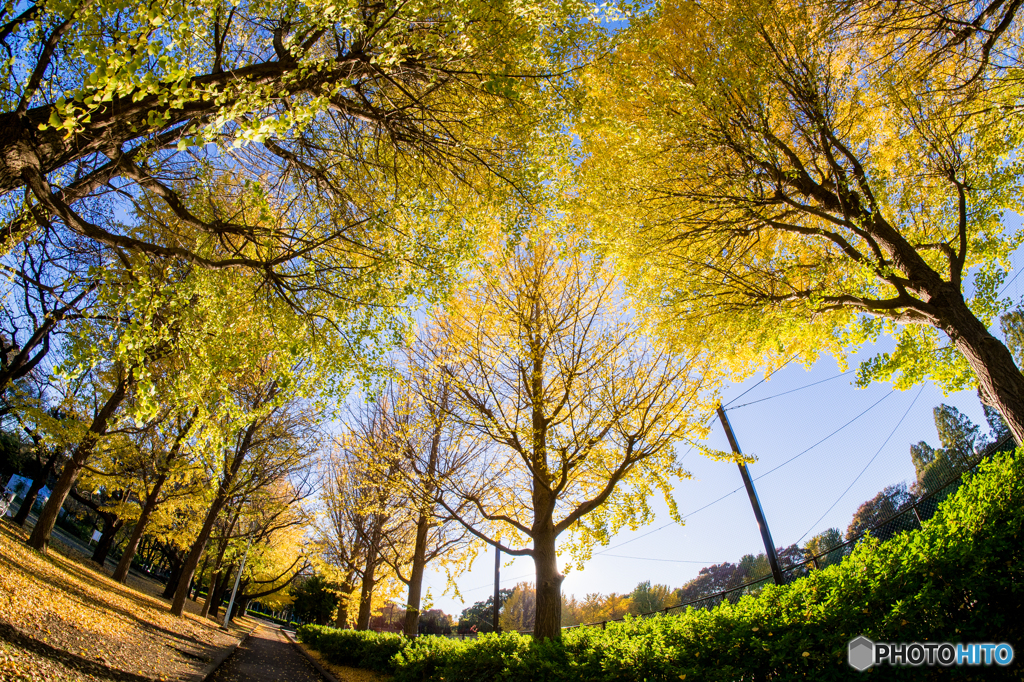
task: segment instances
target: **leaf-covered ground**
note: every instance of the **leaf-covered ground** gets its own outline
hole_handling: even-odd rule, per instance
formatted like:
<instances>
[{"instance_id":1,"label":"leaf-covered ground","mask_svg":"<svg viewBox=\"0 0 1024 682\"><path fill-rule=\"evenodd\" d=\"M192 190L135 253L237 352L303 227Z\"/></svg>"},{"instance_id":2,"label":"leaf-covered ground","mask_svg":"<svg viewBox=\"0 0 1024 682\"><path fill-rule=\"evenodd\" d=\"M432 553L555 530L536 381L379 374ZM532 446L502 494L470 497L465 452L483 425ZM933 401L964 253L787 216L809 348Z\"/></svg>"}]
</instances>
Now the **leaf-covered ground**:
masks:
<instances>
[{"instance_id":1,"label":"leaf-covered ground","mask_svg":"<svg viewBox=\"0 0 1024 682\"><path fill-rule=\"evenodd\" d=\"M74 550L55 541L46 557L25 546L26 532L0 521L0 680L115 680L127 682L180 679L203 669L214 655L237 640L239 632L227 633L192 612L179 619L168 612L168 601L155 596L159 587L155 582L132 579L130 588L116 583Z\"/></svg>"}]
</instances>

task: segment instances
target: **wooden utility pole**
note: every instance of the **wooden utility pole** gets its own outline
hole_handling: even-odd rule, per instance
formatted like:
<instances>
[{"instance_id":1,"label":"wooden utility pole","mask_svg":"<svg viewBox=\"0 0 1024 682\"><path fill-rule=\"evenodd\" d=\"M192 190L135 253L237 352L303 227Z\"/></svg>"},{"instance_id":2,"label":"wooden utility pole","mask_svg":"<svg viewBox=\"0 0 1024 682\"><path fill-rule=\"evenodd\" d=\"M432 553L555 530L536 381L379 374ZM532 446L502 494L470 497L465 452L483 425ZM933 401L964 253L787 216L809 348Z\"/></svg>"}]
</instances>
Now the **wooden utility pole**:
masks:
<instances>
[{"instance_id":1,"label":"wooden utility pole","mask_svg":"<svg viewBox=\"0 0 1024 682\"><path fill-rule=\"evenodd\" d=\"M762 538L775 583L780 586L785 583L779 564L774 544L751 477L745 463L741 461L738 465ZM742 454L723 406L719 405L717 412L733 452L737 454Z\"/></svg>"},{"instance_id":2,"label":"wooden utility pole","mask_svg":"<svg viewBox=\"0 0 1024 682\"><path fill-rule=\"evenodd\" d=\"M494 572L494 584L493 607L493 630L495 633L499 632L499 610L500 560L501 553L500 548L496 546L496 550Z\"/></svg>"}]
</instances>

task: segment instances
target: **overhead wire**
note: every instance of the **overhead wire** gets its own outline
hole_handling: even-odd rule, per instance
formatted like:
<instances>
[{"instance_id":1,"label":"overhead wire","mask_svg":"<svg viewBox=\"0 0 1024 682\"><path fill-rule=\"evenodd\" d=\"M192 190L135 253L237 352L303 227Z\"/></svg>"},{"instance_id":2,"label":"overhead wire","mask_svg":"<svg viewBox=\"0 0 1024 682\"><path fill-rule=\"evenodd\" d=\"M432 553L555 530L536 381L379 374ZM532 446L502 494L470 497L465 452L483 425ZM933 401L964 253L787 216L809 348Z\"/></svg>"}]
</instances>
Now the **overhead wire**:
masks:
<instances>
[{"instance_id":1,"label":"overhead wire","mask_svg":"<svg viewBox=\"0 0 1024 682\"><path fill-rule=\"evenodd\" d=\"M678 563L688 563L701 564L706 566L724 562L703 561L697 560L682 560L642 557L628 556L622 555L604 554L604 556L636 560Z\"/></svg>"},{"instance_id":2,"label":"overhead wire","mask_svg":"<svg viewBox=\"0 0 1024 682\"><path fill-rule=\"evenodd\" d=\"M848 371L796 388L792 389L770 396L729 408L732 411L748 406L800 391L853 373L856 370L848 370Z\"/></svg>"},{"instance_id":3,"label":"overhead wire","mask_svg":"<svg viewBox=\"0 0 1024 682\"><path fill-rule=\"evenodd\" d=\"M723 410L733 403L749 393L759 386L764 383L774 375L783 369L799 356L799 352L791 357L776 370L766 375L753 386L734 398L728 403L722 406Z\"/></svg>"},{"instance_id":4,"label":"overhead wire","mask_svg":"<svg viewBox=\"0 0 1024 682\"><path fill-rule=\"evenodd\" d=\"M862 417L895 392L891 391L866 409L837 429L801 452L770 470L758 476L753 480L758 480L809 452L846 428ZM673 521L643 534L607 548L599 552L595 552L594 555L603 555L613 550L677 524ZM742 485L735 489L699 508L681 516L684 520L715 505L743 489ZM834 379L842 374L829 378Z\"/></svg>"},{"instance_id":5,"label":"overhead wire","mask_svg":"<svg viewBox=\"0 0 1024 682\"><path fill-rule=\"evenodd\" d=\"M834 502L794 544L798 544L830 513L863 475L875 460L895 434L906 418L922 393L924 389L924 385L922 385L906 410L880 447L872 457L865 465L860 472Z\"/></svg>"},{"instance_id":6,"label":"overhead wire","mask_svg":"<svg viewBox=\"0 0 1024 682\"><path fill-rule=\"evenodd\" d=\"M895 389L892 390L856 416L820 440L791 458L754 478L754 480L759 480L802 456L842 431L862 417L886 399L895 393Z\"/></svg>"}]
</instances>

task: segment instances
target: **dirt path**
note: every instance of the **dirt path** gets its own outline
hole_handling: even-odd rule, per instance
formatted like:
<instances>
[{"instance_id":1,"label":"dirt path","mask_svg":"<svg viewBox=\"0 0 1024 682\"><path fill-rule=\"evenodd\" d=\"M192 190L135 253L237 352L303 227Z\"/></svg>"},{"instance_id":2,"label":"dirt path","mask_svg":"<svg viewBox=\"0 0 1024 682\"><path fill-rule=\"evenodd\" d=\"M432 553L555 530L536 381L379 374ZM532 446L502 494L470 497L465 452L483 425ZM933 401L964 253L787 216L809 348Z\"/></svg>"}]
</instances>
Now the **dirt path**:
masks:
<instances>
[{"instance_id":1,"label":"dirt path","mask_svg":"<svg viewBox=\"0 0 1024 682\"><path fill-rule=\"evenodd\" d=\"M211 679L211 682L324 682L323 678L300 652L285 637L278 628L261 624L244 642L228 660L222 665Z\"/></svg>"}]
</instances>

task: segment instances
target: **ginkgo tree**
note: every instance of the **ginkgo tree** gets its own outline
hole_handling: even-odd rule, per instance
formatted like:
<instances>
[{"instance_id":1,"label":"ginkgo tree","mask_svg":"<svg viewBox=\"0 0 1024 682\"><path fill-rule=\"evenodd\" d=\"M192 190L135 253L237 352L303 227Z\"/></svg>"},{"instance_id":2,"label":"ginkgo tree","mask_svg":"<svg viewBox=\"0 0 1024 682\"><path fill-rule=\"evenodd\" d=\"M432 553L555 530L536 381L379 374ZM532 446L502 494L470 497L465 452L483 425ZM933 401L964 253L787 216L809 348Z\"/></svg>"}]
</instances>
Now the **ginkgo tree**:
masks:
<instances>
[{"instance_id":1,"label":"ginkgo tree","mask_svg":"<svg viewBox=\"0 0 1024 682\"><path fill-rule=\"evenodd\" d=\"M704 434L703 421L709 406L703 397L715 384L702 356L683 357L660 348L634 313L610 264L588 253L584 240L571 236L571 227L545 223L531 226L520 239L492 248L449 305L432 315L433 343L424 344L417 362L445 376L451 387L448 417L480 445L476 455L462 474L439 481L438 502L477 537L513 556L530 556L536 566L536 638L559 638L562 576L557 555L566 550L581 565L595 543L604 542L625 523L633 527L651 519L650 495L660 488L675 515L670 479L687 475L676 458L675 444Z\"/></svg>"},{"instance_id":2,"label":"ginkgo tree","mask_svg":"<svg viewBox=\"0 0 1024 682\"><path fill-rule=\"evenodd\" d=\"M356 409L363 424L374 423L375 438L362 438L362 446L352 451L359 458L358 465L378 485L384 481L391 495L385 502L392 522L387 530L381 533L379 554L398 580L407 586L406 612L403 632L409 638L417 636L426 568L445 570L449 574L461 572L470 556L467 550L472 538L456 520L437 503L437 495L446 479L462 476L475 455L475 446L464 425L453 423L449 415L452 388L443 374L426 371L413 360L393 369L399 375L386 382L366 403ZM418 341L429 345L431 340L426 338Z\"/></svg>"},{"instance_id":3,"label":"ginkgo tree","mask_svg":"<svg viewBox=\"0 0 1024 682\"><path fill-rule=\"evenodd\" d=\"M590 72L589 111L578 127L588 154L583 173L589 191L581 205L599 217L608 246L627 262L637 291L663 323L663 333L684 348L710 347L739 374L796 354L809 362L822 350L842 358L848 349L889 333L896 347L862 366L859 381L892 380L901 388L930 377L951 391L977 381L984 399L1000 410L1018 441L1024 438L1024 378L1007 349L988 329L1008 303L998 296L1010 256L1022 237L1002 222L1006 210L1020 210L1019 126L980 91L949 87L957 61L937 61L929 71L901 51L886 52L889 36L849 28L848 3L755 2L743 3L672 0L634 23L613 60Z\"/></svg>"},{"instance_id":4,"label":"ginkgo tree","mask_svg":"<svg viewBox=\"0 0 1024 682\"><path fill-rule=\"evenodd\" d=\"M370 223L385 233L393 223L380 217L380 207L427 201L445 178L483 188L513 178L508 161L563 62L587 6L574 0L379 2L180 1L132 6L106 0L37 0L0 9L0 42L8 59L0 66L0 193L5 194L3 250L55 225L79 238L111 249L181 260L206 268L248 267L284 282L304 271L301 264L331 248L384 246L354 234ZM268 229L195 201L194 187L210 164L248 174L251 181L268 188L287 187L292 197L329 196L330 218L313 229L297 220ZM112 213L127 214L133 201L146 192L208 238L234 247L234 254L210 253L195 245L109 219Z\"/></svg>"}]
</instances>

